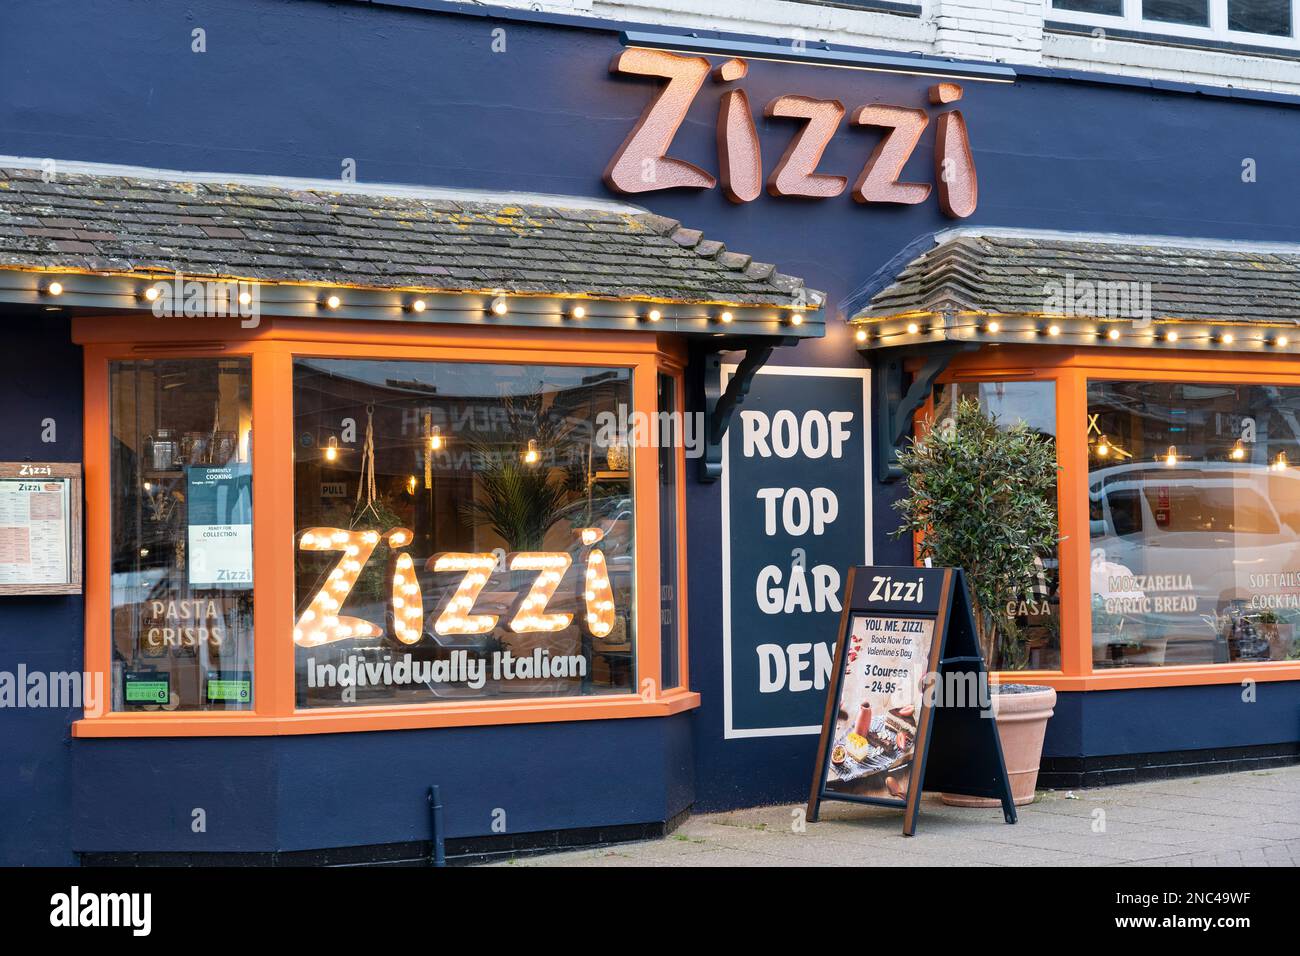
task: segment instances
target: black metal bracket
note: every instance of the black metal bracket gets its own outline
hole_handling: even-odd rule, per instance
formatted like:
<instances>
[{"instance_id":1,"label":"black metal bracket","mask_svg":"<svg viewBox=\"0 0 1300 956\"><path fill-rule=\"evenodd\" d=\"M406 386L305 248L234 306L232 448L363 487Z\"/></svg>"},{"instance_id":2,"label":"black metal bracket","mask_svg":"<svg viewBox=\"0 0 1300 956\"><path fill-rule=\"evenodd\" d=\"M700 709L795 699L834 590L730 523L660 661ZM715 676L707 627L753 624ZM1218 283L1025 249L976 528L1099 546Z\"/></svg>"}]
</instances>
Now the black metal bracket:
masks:
<instances>
[{"instance_id":1,"label":"black metal bracket","mask_svg":"<svg viewBox=\"0 0 1300 956\"><path fill-rule=\"evenodd\" d=\"M878 480L884 484L902 479L903 473L898 463L898 454L904 441L912 432L915 413L930 397L936 380L956 354L978 348L978 343L949 342L919 348L896 348L871 352L876 418L874 454ZM906 378L905 362L911 358L919 358L924 361L904 390Z\"/></svg>"},{"instance_id":2,"label":"black metal bracket","mask_svg":"<svg viewBox=\"0 0 1300 956\"><path fill-rule=\"evenodd\" d=\"M721 343L708 343L708 350L701 354L703 386L704 440L697 478L700 482L712 483L722 475L722 452L725 435L736 407L742 403L758 371L767 361L776 347L795 344L799 339L792 337L736 337ZM741 351L745 353L724 389L722 382L722 351Z\"/></svg>"}]
</instances>

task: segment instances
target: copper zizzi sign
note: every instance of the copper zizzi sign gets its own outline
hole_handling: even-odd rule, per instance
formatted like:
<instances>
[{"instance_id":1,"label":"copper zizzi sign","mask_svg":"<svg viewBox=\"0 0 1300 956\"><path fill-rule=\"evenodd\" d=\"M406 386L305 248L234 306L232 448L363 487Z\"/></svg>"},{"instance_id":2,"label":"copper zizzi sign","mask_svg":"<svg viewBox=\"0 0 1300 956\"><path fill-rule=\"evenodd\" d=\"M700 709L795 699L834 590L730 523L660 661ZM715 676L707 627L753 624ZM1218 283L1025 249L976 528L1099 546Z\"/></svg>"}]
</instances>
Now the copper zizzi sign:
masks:
<instances>
[{"instance_id":1,"label":"copper zizzi sign","mask_svg":"<svg viewBox=\"0 0 1300 956\"><path fill-rule=\"evenodd\" d=\"M764 187L761 148L746 92L742 89L725 90L719 102L716 130L719 177L693 164L667 155L673 140L707 77L722 85L736 82L747 76L747 62L733 58L712 69L708 59L633 47L616 54L610 66L611 73L662 78L668 81L645 109L603 173L608 188L626 195L675 188L711 189L719 183L731 202L742 203L756 199ZM766 178L766 191L772 195L824 199L841 195L848 183L847 177L816 172L823 154L846 111L842 102L786 93L773 99L764 106L765 117L791 119L801 122L779 160ZM899 182L900 175L931 119L924 108L871 103L852 110L850 123L888 131L865 162L850 191L856 202L913 205L925 202L932 192L931 182ZM935 183L939 207L949 217L964 218L975 212L978 195L977 177L965 121L959 109L948 109L937 116L935 151ZM954 82L941 82L929 87L929 103L944 106L962 99L962 87Z\"/></svg>"}]
</instances>

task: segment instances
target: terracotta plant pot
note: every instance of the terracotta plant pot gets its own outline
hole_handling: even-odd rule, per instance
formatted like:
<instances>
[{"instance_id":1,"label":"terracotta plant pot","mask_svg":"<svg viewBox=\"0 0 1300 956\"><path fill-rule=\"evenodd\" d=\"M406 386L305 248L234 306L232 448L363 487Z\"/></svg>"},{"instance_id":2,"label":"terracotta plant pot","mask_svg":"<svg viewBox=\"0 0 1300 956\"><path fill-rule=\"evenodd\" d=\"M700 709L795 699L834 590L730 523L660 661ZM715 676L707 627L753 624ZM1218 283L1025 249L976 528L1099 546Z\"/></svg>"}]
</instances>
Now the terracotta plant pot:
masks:
<instances>
[{"instance_id":1,"label":"terracotta plant pot","mask_svg":"<svg viewBox=\"0 0 1300 956\"><path fill-rule=\"evenodd\" d=\"M1013 684L999 686L992 695L992 704L1015 805L1020 806L1031 803L1034 797L1047 721L1052 715L1056 699L1055 689L1046 686ZM1000 807L1000 800L943 793L940 797L946 805L967 807Z\"/></svg>"}]
</instances>

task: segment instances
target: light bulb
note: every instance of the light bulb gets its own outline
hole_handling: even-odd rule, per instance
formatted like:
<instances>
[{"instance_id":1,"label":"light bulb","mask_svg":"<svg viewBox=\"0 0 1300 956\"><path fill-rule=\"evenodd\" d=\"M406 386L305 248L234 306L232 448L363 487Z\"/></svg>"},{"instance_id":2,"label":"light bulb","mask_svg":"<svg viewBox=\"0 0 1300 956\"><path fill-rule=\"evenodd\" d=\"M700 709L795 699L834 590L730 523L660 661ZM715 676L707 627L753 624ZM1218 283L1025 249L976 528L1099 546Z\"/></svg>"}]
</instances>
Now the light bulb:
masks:
<instances>
[{"instance_id":1,"label":"light bulb","mask_svg":"<svg viewBox=\"0 0 1300 956\"><path fill-rule=\"evenodd\" d=\"M733 322L734 318L733 314L729 311L723 311L719 317L720 321L725 324L729 324Z\"/></svg>"}]
</instances>

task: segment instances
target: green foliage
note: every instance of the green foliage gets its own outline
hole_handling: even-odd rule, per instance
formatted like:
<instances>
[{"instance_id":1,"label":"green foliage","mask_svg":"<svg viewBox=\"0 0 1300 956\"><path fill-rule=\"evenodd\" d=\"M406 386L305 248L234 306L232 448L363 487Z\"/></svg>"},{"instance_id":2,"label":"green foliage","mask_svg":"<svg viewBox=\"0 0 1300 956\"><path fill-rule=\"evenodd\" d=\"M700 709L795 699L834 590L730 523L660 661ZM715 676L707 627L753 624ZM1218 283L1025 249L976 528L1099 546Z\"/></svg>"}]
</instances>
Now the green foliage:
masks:
<instances>
[{"instance_id":1,"label":"green foliage","mask_svg":"<svg viewBox=\"0 0 1300 956\"><path fill-rule=\"evenodd\" d=\"M467 442L474 457L477 492L474 499L460 506L460 516L467 524L488 527L501 537L510 551L541 551L547 531L561 518L572 493L572 474L580 449L569 423L558 410L544 407L541 394L504 399L506 441L502 443L496 435L474 435ZM536 442L540 461L527 464L522 457L530 439Z\"/></svg>"},{"instance_id":2,"label":"green foliage","mask_svg":"<svg viewBox=\"0 0 1300 956\"><path fill-rule=\"evenodd\" d=\"M1026 667L1027 649L1007 605L1029 598L1040 571L1036 559L1051 556L1057 544L1056 485L1057 468L1054 443L1020 421L1004 428L984 413L977 401L965 398L958 403L952 428L936 428L899 455L909 495L894 504L904 518L894 536L920 535L919 557L930 557L936 565L964 568L980 628L981 644L990 668Z\"/></svg>"},{"instance_id":3,"label":"green foliage","mask_svg":"<svg viewBox=\"0 0 1300 956\"><path fill-rule=\"evenodd\" d=\"M541 551L546 532L559 518L568 497L564 482L551 479L550 470L542 465L527 465L518 458L507 454L483 459L483 464L475 471L482 497L462 505L461 513L470 523L488 526L505 541L509 551Z\"/></svg>"}]
</instances>

